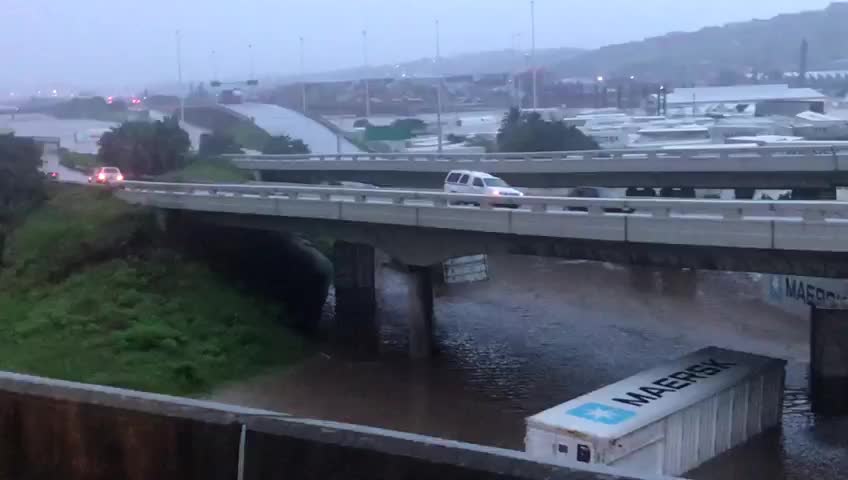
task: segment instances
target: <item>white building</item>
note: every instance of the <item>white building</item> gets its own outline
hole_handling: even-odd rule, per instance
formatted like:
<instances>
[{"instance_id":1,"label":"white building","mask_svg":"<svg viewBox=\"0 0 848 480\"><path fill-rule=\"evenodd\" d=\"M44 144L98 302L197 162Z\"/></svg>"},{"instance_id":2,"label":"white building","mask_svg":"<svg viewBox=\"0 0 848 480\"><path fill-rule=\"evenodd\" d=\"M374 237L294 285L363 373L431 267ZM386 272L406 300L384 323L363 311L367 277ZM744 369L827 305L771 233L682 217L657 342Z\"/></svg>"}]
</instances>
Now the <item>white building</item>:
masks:
<instances>
[{"instance_id":1,"label":"white building","mask_svg":"<svg viewBox=\"0 0 848 480\"><path fill-rule=\"evenodd\" d=\"M705 112L720 106L731 107L773 101L816 102L827 102L827 96L813 89L807 88L791 88L785 84L775 84L773 85L747 85L720 87L677 88L667 96L667 103L669 110L693 108L697 111Z\"/></svg>"}]
</instances>

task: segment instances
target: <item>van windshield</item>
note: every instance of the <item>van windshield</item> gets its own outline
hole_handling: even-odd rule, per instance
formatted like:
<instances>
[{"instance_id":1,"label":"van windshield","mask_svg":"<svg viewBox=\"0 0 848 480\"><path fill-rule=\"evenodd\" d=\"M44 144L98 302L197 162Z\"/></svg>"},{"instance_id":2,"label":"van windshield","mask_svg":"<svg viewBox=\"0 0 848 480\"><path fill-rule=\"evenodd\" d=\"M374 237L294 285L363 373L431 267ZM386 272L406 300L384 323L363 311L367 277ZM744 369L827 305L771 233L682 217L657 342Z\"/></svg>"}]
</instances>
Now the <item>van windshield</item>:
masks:
<instances>
[{"instance_id":1,"label":"van windshield","mask_svg":"<svg viewBox=\"0 0 848 480\"><path fill-rule=\"evenodd\" d=\"M486 186L491 187L509 187L509 186L506 182L499 178L495 177L490 177L492 178L484 178L483 180Z\"/></svg>"}]
</instances>

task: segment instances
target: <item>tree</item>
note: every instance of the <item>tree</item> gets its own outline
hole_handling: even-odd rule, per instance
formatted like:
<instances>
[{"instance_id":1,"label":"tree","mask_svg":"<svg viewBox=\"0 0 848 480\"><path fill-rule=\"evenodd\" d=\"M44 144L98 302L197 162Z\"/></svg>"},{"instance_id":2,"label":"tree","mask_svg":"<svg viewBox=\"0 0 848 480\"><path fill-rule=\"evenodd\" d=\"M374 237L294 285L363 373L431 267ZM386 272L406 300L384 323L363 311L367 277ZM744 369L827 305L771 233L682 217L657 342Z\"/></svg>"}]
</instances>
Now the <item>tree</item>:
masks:
<instances>
[{"instance_id":1,"label":"tree","mask_svg":"<svg viewBox=\"0 0 848 480\"><path fill-rule=\"evenodd\" d=\"M398 129L404 129L410 132L410 134L427 129L426 128L426 124L423 120L416 118L402 118L404 119L399 119L392 122L391 126Z\"/></svg>"},{"instance_id":2,"label":"tree","mask_svg":"<svg viewBox=\"0 0 848 480\"><path fill-rule=\"evenodd\" d=\"M566 125L563 121L544 121L538 112L522 113L517 108L512 108L504 117L497 138L498 150L502 152L533 152L583 150L599 150L598 144L575 127Z\"/></svg>"},{"instance_id":3,"label":"tree","mask_svg":"<svg viewBox=\"0 0 848 480\"><path fill-rule=\"evenodd\" d=\"M263 149L263 154L307 154L311 152L308 146L300 139L294 139L287 135L281 135L269 139Z\"/></svg>"},{"instance_id":4,"label":"tree","mask_svg":"<svg viewBox=\"0 0 848 480\"><path fill-rule=\"evenodd\" d=\"M0 135L0 262L4 248L5 233L16 219L44 199L44 185L43 176L39 170L41 165L42 147L30 138L22 138L11 135Z\"/></svg>"},{"instance_id":5,"label":"tree","mask_svg":"<svg viewBox=\"0 0 848 480\"><path fill-rule=\"evenodd\" d=\"M235 139L234 135L224 132L214 130L211 134L205 133L200 136L199 154L203 156L213 156L227 154L238 154L243 153L241 145Z\"/></svg>"},{"instance_id":6,"label":"tree","mask_svg":"<svg viewBox=\"0 0 848 480\"><path fill-rule=\"evenodd\" d=\"M180 168L186 164L186 156L191 144L188 134L180 128L176 117L167 117L163 120L152 122L126 122L106 133L100 139L98 157L102 164L118 166L128 177L150 175L157 175Z\"/></svg>"}]
</instances>

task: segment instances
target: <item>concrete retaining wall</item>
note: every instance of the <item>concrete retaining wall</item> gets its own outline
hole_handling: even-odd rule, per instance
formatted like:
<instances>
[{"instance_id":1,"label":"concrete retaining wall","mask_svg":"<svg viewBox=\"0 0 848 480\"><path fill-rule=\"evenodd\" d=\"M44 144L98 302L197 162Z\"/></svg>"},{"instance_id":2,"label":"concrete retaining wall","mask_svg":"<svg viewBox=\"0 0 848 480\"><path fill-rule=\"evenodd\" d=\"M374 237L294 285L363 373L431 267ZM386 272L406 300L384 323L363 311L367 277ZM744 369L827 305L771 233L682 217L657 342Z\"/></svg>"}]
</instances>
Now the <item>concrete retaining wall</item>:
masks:
<instances>
[{"instance_id":1,"label":"concrete retaining wall","mask_svg":"<svg viewBox=\"0 0 848 480\"><path fill-rule=\"evenodd\" d=\"M281 478L330 480L337 479L556 479L605 480L637 478L619 475L605 468L589 467L585 470L535 462L519 452L477 446L378 429L293 418L272 412L13 374L0 372L0 479L137 480L243 479L252 480Z\"/></svg>"}]
</instances>

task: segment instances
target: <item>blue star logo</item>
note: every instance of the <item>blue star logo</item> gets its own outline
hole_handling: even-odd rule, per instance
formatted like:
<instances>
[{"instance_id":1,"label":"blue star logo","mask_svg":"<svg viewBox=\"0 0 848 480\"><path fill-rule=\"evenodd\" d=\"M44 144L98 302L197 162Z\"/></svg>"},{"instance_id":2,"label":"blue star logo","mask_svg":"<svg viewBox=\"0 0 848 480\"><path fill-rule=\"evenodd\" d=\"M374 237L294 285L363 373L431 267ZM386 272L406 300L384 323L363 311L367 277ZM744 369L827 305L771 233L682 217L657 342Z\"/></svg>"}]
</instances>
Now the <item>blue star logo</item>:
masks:
<instances>
[{"instance_id":1,"label":"blue star logo","mask_svg":"<svg viewBox=\"0 0 848 480\"><path fill-rule=\"evenodd\" d=\"M596 403L588 403L584 405L568 411L567 414L580 418L591 421L608 425L616 425L624 422L634 417L636 413L631 411L607 406Z\"/></svg>"}]
</instances>

